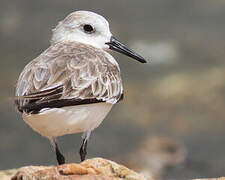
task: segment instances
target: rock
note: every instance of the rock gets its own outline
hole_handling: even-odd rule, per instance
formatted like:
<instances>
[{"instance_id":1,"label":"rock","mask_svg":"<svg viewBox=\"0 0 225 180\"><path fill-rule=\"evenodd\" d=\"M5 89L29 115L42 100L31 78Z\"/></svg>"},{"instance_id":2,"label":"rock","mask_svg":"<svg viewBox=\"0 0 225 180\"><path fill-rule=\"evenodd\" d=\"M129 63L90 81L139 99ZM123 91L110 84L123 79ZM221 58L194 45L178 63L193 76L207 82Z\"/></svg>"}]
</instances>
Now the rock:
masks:
<instances>
[{"instance_id":1,"label":"rock","mask_svg":"<svg viewBox=\"0 0 225 180\"><path fill-rule=\"evenodd\" d=\"M129 169L122 165L120 165L112 161L101 158L92 158L94 159L89 159L79 164L74 163L70 164L66 164L57 166L28 166L17 169L8 170L0 171L0 180L58 180L156 180L152 178L145 178L144 176L137 173ZM225 180L225 176L220 178L198 179L192 179L195 180Z\"/></svg>"},{"instance_id":2,"label":"rock","mask_svg":"<svg viewBox=\"0 0 225 180\"><path fill-rule=\"evenodd\" d=\"M0 180L8 180L15 175L18 170L16 169L10 169L12 170L8 170L0 171Z\"/></svg>"},{"instance_id":3,"label":"rock","mask_svg":"<svg viewBox=\"0 0 225 180\"><path fill-rule=\"evenodd\" d=\"M79 164L74 163L70 164L66 164L62 165L49 167L43 166L29 166L20 168L16 173L11 179L14 180L70 180L124 180L147 180L145 177L127 168L112 161L101 158L92 158L94 159L89 159Z\"/></svg>"}]
</instances>

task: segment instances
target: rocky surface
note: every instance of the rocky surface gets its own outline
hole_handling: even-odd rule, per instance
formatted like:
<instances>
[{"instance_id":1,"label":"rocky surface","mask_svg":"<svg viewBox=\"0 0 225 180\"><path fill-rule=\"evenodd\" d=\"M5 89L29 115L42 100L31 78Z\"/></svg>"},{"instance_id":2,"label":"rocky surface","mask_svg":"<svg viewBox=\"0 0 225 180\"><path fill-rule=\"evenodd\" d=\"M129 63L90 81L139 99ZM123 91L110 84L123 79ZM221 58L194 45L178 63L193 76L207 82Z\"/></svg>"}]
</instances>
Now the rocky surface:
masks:
<instances>
[{"instance_id":1,"label":"rocky surface","mask_svg":"<svg viewBox=\"0 0 225 180\"><path fill-rule=\"evenodd\" d=\"M17 169L8 170L0 171L0 180L58 180L156 180L153 178L147 178L142 175L131 170L122 165L116 163L112 161L101 158L92 158L94 159L89 159L79 164L75 163L56 166L28 166ZM225 176L220 178L202 179L193 179L196 180L225 180Z\"/></svg>"},{"instance_id":2,"label":"rocky surface","mask_svg":"<svg viewBox=\"0 0 225 180\"><path fill-rule=\"evenodd\" d=\"M70 164L66 164L58 166L31 166L23 167L17 170L13 170L7 174L5 170L4 173L0 174L0 180L5 179L4 180L8 179L17 180L44 180L42 179L49 180L70 180L74 179L79 180L147 180L145 177L127 168L112 161L100 158L92 158L94 159L89 159L79 164L74 163Z\"/></svg>"},{"instance_id":3,"label":"rocky surface","mask_svg":"<svg viewBox=\"0 0 225 180\"><path fill-rule=\"evenodd\" d=\"M12 169L10 170L6 170L0 171L0 180L8 180L12 178L10 177L12 177L16 174L18 170L16 169Z\"/></svg>"}]
</instances>

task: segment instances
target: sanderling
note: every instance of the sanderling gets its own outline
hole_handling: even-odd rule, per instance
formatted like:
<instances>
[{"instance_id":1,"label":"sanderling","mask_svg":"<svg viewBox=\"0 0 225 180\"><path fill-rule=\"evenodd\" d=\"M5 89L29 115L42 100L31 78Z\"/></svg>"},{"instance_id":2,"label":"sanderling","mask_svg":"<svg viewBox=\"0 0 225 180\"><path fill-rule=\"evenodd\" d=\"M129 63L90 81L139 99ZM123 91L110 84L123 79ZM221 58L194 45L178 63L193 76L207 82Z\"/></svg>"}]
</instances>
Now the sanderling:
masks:
<instances>
[{"instance_id":1,"label":"sanderling","mask_svg":"<svg viewBox=\"0 0 225 180\"><path fill-rule=\"evenodd\" d=\"M87 11L77 11L70 14L54 28L50 47L36 58L26 65L19 77L16 88L16 95L15 103L18 110L21 113L24 120L33 130L46 137L50 140L56 153L56 157L59 165L65 163L65 158L60 152L56 142L56 137L70 134L83 132L80 154L81 161L83 161L87 153L87 141L92 131L97 128L111 109L113 105L123 99L123 89L119 66L117 62L106 50L110 49L122 53L135 59L142 63L147 62L140 55L129 49L115 38L111 34L107 20L103 17L95 13Z\"/></svg>"}]
</instances>

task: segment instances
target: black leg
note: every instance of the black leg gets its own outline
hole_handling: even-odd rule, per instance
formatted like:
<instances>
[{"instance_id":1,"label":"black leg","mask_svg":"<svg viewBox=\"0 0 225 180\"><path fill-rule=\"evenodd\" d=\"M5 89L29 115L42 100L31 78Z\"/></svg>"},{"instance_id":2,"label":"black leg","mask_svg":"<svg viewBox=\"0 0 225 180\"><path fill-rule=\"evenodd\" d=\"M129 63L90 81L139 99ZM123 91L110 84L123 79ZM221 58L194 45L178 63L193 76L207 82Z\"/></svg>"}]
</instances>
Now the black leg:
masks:
<instances>
[{"instance_id":1,"label":"black leg","mask_svg":"<svg viewBox=\"0 0 225 180\"><path fill-rule=\"evenodd\" d=\"M87 140L85 139L83 139L82 144L80 148L80 152L79 150L81 162L84 161L87 153Z\"/></svg>"},{"instance_id":2,"label":"black leg","mask_svg":"<svg viewBox=\"0 0 225 180\"><path fill-rule=\"evenodd\" d=\"M86 132L85 134L84 132L82 144L80 148L80 152L79 150L81 162L84 161L87 154L87 143L88 139L90 136L91 132Z\"/></svg>"},{"instance_id":3,"label":"black leg","mask_svg":"<svg viewBox=\"0 0 225 180\"><path fill-rule=\"evenodd\" d=\"M50 140L56 154L57 161L59 165L64 164L65 164L65 159L63 155L61 153L56 142L55 138L51 138Z\"/></svg>"},{"instance_id":4,"label":"black leg","mask_svg":"<svg viewBox=\"0 0 225 180\"><path fill-rule=\"evenodd\" d=\"M61 153L58 147L57 142L55 147L56 157L59 165L64 164L65 164L65 159L63 155Z\"/></svg>"}]
</instances>

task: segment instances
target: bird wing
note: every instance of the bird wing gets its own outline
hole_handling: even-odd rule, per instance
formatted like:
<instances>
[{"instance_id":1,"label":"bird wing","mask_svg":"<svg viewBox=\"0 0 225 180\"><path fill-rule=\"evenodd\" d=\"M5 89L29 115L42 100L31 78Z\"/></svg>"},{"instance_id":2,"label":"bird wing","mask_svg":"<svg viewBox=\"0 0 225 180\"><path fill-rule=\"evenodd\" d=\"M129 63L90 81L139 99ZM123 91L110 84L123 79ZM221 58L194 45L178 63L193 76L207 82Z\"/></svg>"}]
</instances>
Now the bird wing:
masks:
<instances>
[{"instance_id":1,"label":"bird wing","mask_svg":"<svg viewBox=\"0 0 225 180\"><path fill-rule=\"evenodd\" d=\"M113 103L116 103L123 98L123 91L122 82L118 65L109 59L113 57L102 50L86 45L79 43L59 43L54 45L53 45L26 66L21 74L17 83L15 104L20 112L31 113L38 113L41 109L48 108L60 107L77 105L102 102Z\"/></svg>"}]
</instances>

